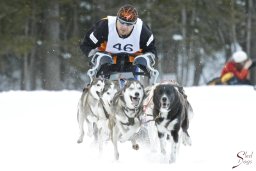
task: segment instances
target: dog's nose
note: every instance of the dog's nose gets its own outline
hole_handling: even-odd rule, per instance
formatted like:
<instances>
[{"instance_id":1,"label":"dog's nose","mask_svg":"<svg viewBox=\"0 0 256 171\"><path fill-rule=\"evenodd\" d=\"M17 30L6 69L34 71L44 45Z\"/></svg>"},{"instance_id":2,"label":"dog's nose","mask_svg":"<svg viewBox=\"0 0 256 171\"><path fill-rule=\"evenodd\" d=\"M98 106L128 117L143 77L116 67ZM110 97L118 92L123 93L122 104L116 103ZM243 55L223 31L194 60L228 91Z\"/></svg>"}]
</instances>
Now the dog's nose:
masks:
<instances>
[{"instance_id":1,"label":"dog's nose","mask_svg":"<svg viewBox=\"0 0 256 171\"><path fill-rule=\"evenodd\" d=\"M162 99L163 102L166 102L167 100L166 96L165 98L164 96Z\"/></svg>"},{"instance_id":2,"label":"dog's nose","mask_svg":"<svg viewBox=\"0 0 256 171\"><path fill-rule=\"evenodd\" d=\"M138 91L137 93L136 91L135 96L138 97L139 95Z\"/></svg>"}]
</instances>

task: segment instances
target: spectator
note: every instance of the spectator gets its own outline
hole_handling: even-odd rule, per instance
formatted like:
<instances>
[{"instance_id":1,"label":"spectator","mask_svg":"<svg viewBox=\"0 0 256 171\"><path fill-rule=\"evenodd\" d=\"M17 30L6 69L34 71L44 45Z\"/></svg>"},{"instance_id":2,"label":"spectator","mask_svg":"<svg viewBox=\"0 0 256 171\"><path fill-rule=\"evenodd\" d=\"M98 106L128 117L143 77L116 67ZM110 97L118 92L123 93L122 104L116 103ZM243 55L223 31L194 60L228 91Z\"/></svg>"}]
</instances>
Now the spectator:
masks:
<instances>
[{"instance_id":1,"label":"spectator","mask_svg":"<svg viewBox=\"0 0 256 171\"><path fill-rule=\"evenodd\" d=\"M247 54L243 51L236 51L232 56L227 62L222 70L221 75L221 83L224 84L232 85L247 84L251 84L251 82L249 80L249 69L252 64L252 60L248 58Z\"/></svg>"}]
</instances>

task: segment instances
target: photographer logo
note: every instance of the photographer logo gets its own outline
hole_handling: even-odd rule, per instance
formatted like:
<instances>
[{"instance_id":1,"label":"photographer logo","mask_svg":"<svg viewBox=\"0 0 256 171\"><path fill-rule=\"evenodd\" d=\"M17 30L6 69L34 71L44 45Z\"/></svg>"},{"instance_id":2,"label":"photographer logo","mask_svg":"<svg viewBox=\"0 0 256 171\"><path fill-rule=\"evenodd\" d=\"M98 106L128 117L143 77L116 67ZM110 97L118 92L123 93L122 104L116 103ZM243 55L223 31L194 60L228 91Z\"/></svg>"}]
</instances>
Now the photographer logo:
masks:
<instances>
[{"instance_id":1,"label":"photographer logo","mask_svg":"<svg viewBox=\"0 0 256 171\"><path fill-rule=\"evenodd\" d=\"M237 153L237 157L238 161L232 168L233 169L241 165L247 165L247 166L252 164L253 154L253 152L243 151L241 151Z\"/></svg>"}]
</instances>

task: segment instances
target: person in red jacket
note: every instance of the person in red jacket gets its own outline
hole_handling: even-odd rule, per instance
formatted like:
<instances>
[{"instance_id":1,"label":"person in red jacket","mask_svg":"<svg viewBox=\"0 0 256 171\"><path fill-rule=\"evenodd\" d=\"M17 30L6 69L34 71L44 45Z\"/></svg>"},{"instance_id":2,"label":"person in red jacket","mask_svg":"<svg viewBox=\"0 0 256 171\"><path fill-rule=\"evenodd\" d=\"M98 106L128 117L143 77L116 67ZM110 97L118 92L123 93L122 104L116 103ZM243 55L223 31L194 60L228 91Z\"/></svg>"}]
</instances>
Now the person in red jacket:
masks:
<instances>
[{"instance_id":1,"label":"person in red jacket","mask_svg":"<svg viewBox=\"0 0 256 171\"><path fill-rule=\"evenodd\" d=\"M222 84L234 85L243 84L251 84L249 80L249 69L252 64L252 60L248 58L247 54L243 51L237 51L232 55L231 59L227 62L222 70L221 75L221 80Z\"/></svg>"}]
</instances>

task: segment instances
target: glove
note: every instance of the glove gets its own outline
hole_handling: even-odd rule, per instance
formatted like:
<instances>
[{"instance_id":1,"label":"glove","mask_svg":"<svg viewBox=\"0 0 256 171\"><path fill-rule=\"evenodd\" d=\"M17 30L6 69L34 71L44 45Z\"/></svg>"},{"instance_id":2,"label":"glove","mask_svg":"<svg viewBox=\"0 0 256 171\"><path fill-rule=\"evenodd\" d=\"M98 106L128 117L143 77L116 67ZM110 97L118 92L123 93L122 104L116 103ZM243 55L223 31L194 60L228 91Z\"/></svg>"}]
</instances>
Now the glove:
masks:
<instances>
[{"instance_id":1,"label":"glove","mask_svg":"<svg viewBox=\"0 0 256 171\"><path fill-rule=\"evenodd\" d=\"M91 59L89 63L90 66L92 66L96 64L96 61L97 57L101 55L103 53L96 51L98 50L92 49L94 50L91 50L88 56L88 58L92 58Z\"/></svg>"},{"instance_id":2,"label":"glove","mask_svg":"<svg viewBox=\"0 0 256 171\"><path fill-rule=\"evenodd\" d=\"M93 56L91 60L90 64L95 65L96 65L98 59L99 61L100 59L100 65L107 63L113 63L111 55L108 54L110 53L104 52L106 53L102 52L96 52ZM104 58L104 59L102 58L103 56Z\"/></svg>"},{"instance_id":3,"label":"glove","mask_svg":"<svg viewBox=\"0 0 256 171\"><path fill-rule=\"evenodd\" d=\"M138 55L141 57L148 58L150 61L150 65L153 66L155 65L155 55L153 53L149 52L142 55Z\"/></svg>"}]
</instances>

